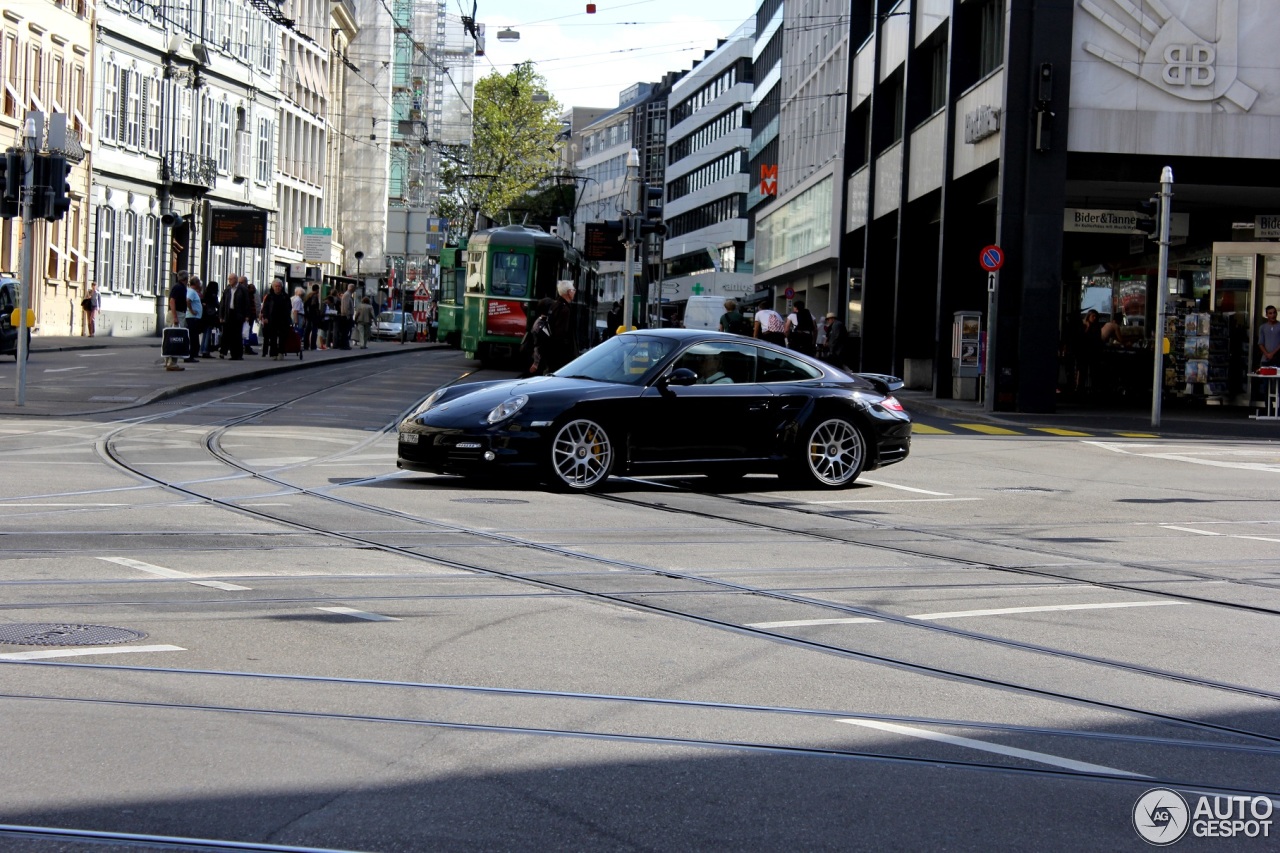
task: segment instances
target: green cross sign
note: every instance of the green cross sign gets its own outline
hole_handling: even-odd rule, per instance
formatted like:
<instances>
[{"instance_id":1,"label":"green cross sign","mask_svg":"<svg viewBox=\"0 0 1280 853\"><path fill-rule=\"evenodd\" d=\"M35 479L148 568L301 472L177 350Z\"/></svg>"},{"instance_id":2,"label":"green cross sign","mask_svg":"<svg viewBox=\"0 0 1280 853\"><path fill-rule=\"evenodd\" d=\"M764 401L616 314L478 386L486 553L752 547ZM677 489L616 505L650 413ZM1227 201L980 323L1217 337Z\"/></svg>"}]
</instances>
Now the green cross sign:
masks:
<instances>
[{"instance_id":1,"label":"green cross sign","mask_svg":"<svg viewBox=\"0 0 1280 853\"><path fill-rule=\"evenodd\" d=\"M704 290L703 286L699 283L695 282L690 289L693 294L697 295L701 295Z\"/></svg>"}]
</instances>

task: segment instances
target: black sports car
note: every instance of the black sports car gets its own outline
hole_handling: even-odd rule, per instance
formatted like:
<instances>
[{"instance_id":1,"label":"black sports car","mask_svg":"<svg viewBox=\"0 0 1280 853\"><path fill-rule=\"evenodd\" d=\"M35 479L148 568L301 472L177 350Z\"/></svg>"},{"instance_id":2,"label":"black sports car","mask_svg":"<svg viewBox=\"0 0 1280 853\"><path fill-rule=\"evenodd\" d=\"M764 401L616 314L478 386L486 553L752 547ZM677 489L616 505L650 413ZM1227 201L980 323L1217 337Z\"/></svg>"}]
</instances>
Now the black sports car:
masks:
<instances>
[{"instance_id":1,"label":"black sports car","mask_svg":"<svg viewBox=\"0 0 1280 853\"><path fill-rule=\"evenodd\" d=\"M889 391L902 384L891 377L848 374L817 360L762 341L716 332L667 329L632 332L615 336L547 377L446 385L433 393L399 426L398 467L410 470L467 475L525 470L570 489L585 490L600 486L610 474L648 475L691 472L729 478L752 472L772 472L824 488L849 487L861 472L903 460L910 450L911 420Z\"/></svg>"}]
</instances>

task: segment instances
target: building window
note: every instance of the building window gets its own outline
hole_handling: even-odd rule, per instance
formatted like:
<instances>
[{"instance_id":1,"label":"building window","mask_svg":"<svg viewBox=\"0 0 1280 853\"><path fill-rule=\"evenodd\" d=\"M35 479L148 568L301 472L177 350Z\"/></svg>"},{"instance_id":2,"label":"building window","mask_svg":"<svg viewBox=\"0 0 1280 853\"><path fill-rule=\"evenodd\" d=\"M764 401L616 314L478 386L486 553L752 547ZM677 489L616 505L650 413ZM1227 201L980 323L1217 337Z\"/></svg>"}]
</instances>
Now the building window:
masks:
<instances>
[{"instance_id":1,"label":"building window","mask_svg":"<svg viewBox=\"0 0 1280 853\"><path fill-rule=\"evenodd\" d=\"M121 79L121 96L126 99L124 125L125 130L124 139L125 144L136 149L141 143L139 124L142 115L141 98L141 75L136 72L122 72Z\"/></svg>"},{"instance_id":2,"label":"building window","mask_svg":"<svg viewBox=\"0 0 1280 853\"><path fill-rule=\"evenodd\" d=\"M230 136L231 110L230 104L224 101L218 105L218 150L217 154L218 170L223 174L229 173L230 167L231 134Z\"/></svg>"},{"instance_id":3,"label":"building window","mask_svg":"<svg viewBox=\"0 0 1280 853\"><path fill-rule=\"evenodd\" d=\"M120 72L117 66L109 62L104 65L104 88L101 133L103 139L113 141L118 138L119 130L117 121L119 112L119 84Z\"/></svg>"},{"instance_id":4,"label":"building window","mask_svg":"<svg viewBox=\"0 0 1280 853\"><path fill-rule=\"evenodd\" d=\"M947 43L943 42L935 47L931 53L930 62L931 62L929 83L930 87L928 112L932 114L943 108L945 104L947 85Z\"/></svg>"},{"instance_id":5,"label":"building window","mask_svg":"<svg viewBox=\"0 0 1280 853\"><path fill-rule=\"evenodd\" d=\"M135 289L139 294L149 296L155 293L155 284L154 280L156 256L156 238L158 231L159 221L156 216L148 214L141 219L142 225L138 238L137 283Z\"/></svg>"},{"instance_id":6,"label":"building window","mask_svg":"<svg viewBox=\"0 0 1280 853\"><path fill-rule=\"evenodd\" d=\"M104 292L112 292L115 288L115 225L116 215L114 210L106 206L98 208L98 230L97 251L95 261L95 278Z\"/></svg>"},{"instance_id":7,"label":"building window","mask_svg":"<svg viewBox=\"0 0 1280 853\"><path fill-rule=\"evenodd\" d=\"M137 215L134 211L127 210L119 216L119 227L117 232L119 264L117 269L118 275L118 287L120 291L133 293L137 291L135 275Z\"/></svg>"},{"instance_id":8,"label":"building window","mask_svg":"<svg viewBox=\"0 0 1280 853\"><path fill-rule=\"evenodd\" d=\"M979 77L985 76L1002 65L1004 45L1004 0L987 0L981 8L979 42Z\"/></svg>"},{"instance_id":9,"label":"building window","mask_svg":"<svg viewBox=\"0 0 1280 853\"><path fill-rule=\"evenodd\" d=\"M270 184L272 172L272 120L261 117L258 122L258 147L257 180L260 184Z\"/></svg>"}]
</instances>

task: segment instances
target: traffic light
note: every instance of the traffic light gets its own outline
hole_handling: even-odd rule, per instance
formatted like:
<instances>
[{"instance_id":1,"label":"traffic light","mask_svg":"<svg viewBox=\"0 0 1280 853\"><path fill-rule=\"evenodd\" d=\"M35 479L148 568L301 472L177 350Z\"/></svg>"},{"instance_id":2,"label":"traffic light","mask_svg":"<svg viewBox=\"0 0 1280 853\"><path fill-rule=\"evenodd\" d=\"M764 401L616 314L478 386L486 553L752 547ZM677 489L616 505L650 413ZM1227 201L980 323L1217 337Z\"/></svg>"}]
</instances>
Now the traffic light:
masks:
<instances>
[{"instance_id":1,"label":"traffic light","mask_svg":"<svg viewBox=\"0 0 1280 853\"><path fill-rule=\"evenodd\" d=\"M630 238L630 218L624 218L619 220L606 220L602 223L607 231L618 233L618 242L627 242Z\"/></svg>"},{"instance_id":2,"label":"traffic light","mask_svg":"<svg viewBox=\"0 0 1280 853\"><path fill-rule=\"evenodd\" d=\"M51 221L62 219L69 209L71 188L69 177L72 167L63 154L53 154L48 157L48 174L53 195L51 207L45 218Z\"/></svg>"},{"instance_id":3,"label":"traffic light","mask_svg":"<svg viewBox=\"0 0 1280 853\"><path fill-rule=\"evenodd\" d=\"M21 218L20 206L21 189L23 184L23 157L20 151L10 148L0 156L0 218L4 219Z\"/></svg>"},{"instance_id":4,"label":"traffic light","mask_svg":"<svg viewBox=\"0 0 1280 853\"><path fill-rule=\"evenodd\" d=\"M57 181L54 176L54 155L37 154L33 160L32 201L31 215L33 219L42 218L52 221L61 217L61 214L55 215L55 187L65 182L65 169L62 170L64 181ZM61 158L64 164L65 158Z\"/></svg>"},{"instance_id":5,"label":"traffic light","mask_svg":"<svg viewBox=\"0 0 1280 853\"><path fill-rule=\"evenodd\" d=\"M662 220L662 202L665 190L660 186L641 185L641 204L645 211L643 215L638 214L634 217L638 238L650 234L654 234L663 238L667 233L667 227Z\"/></svg>"},{"instance_id":6,"label":"traffic light","mask_svg":"<svg viewBox=\"0 0 1280 853\"><path fill-rule=\"evenodd\" d=\"M1158 239L1160 210L1160 200L1158 196L1153 196L1147 200L1140 203L1140 209L1137 214L1134 224L1135 229L1144 233L1152 239Z\"/></svg>"}]
</instances>

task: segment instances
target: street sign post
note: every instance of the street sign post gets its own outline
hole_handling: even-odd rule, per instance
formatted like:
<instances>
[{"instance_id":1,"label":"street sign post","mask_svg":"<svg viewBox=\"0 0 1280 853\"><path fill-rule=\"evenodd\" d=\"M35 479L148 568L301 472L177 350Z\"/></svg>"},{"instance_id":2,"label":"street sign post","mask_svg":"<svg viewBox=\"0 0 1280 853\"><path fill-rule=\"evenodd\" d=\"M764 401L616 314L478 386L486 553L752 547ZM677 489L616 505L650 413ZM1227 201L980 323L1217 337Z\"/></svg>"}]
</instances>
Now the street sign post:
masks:
<instances>
[{"instance_id":1,"label":"street sign post","mask_svg":"<svg viewBox=\"0 0 1280 853\"><path fill-rule=\"evenodd\" d=\"M997 339L995 334L997 319L997 273L1002 267L1005 261L1004 251L997 245L991 244L981 250L979 258L980 265L988 274L988 298L986 344L994 349ZM984 345L981 359L984 363L981 372L984 377L982 395L984 410L994 411L995 365L994 352L988 351Z\"/></svg>"}]
</instances>

